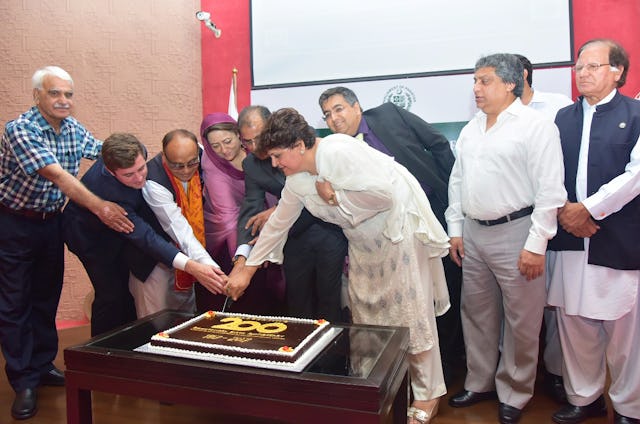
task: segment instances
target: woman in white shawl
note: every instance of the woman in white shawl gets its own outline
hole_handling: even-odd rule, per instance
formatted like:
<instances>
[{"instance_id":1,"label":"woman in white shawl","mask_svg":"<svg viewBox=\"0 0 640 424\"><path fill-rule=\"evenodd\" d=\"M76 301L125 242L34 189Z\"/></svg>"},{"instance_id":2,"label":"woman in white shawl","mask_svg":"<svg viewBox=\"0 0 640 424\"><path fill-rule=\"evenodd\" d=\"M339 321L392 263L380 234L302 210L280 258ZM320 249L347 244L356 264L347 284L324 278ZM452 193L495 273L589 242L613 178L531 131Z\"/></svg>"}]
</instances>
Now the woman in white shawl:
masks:
<instances>
[{"instance_id":1,"label":"woman in white shawl","mask_svg":"<svg viewBox=\"0 0 640 424\"><path fill-rule=\"evenodd\" d=\"M278 206L265 225L244 267L230 276L226 292L235 299L242 295L255 271L265 261L281 263L288 231L304 207L314 216L342 227L349 244L349 294L354 323L410 327L410 374L414 402L408 413L409 422L428 422L436 414L439 398L446 393L441 363L435 317L444 313L450 306L441 258L448 254L448 237L434 215L426 196L415 178L391 157L379 152L360 140L340 133L317 139L315 132L298 112L291 108L279 110L271 115L260 137L258 149L271 157L273 166L279 167L287 177Z\"/></svg>"}]
</instances>

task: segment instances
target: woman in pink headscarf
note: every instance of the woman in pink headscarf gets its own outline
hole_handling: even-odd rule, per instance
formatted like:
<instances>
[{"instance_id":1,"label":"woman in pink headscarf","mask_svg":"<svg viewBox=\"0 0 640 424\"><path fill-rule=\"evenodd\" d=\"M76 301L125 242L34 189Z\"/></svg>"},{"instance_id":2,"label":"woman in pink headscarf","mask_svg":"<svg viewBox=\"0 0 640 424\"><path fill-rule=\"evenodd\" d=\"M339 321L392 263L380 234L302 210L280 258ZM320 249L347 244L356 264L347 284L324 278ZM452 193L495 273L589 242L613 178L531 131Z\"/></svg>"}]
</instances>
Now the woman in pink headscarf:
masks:
<instances>
[{"instance_id":1,"label":"woman in pink headscarf","mask_svg":"<svg viewBox=\"0 0 640 424\"><path fill-rule=\"evenodd\" d=\"M242 169L242 163L247 153L241 142L236 120L227 114L219 112L206 115L201 124L201 134L204 151L201 162L204 175L204 215L206 246L207 250L225 273L231 272L232 262L237 246L237 226L240 208L245 194L244 173ZM265 314L278 313L278 300L282 297L283 285L282 275L279 265L263 270L252 279L252 286L257 282L257 287L250 299L234 304L232 311ZM224 304L225 296L213 294L205 290L197 290L196 295L198 310L203 311L211 309L220 310Z\"/></svg>"}]
</instances>

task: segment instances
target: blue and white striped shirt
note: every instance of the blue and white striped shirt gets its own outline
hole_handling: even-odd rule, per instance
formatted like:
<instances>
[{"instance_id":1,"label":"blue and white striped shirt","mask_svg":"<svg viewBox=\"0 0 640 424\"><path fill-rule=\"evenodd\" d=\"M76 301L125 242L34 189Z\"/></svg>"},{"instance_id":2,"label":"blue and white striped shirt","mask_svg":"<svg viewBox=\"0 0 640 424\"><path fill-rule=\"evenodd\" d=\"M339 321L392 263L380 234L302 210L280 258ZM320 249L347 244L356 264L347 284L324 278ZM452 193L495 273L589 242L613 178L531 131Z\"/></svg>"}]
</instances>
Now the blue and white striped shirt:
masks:
<instances>
[{"instance_id":1,"label":"blue and white striped shirt","mask_svg":"<svg viewBox=\"0 0 640 424\"><path fill-rule=\"evenodd\" d=\"M98 140L76 120L72 116L62 120L59 135L43 117L38 108L34 106L16 119L7 123L0 145L0 203L7 207L18 210L26 209L41 212L54 212L60 210L66 201L66 197L57 186L37 173L38 170L56 163L72 175L77 176L81 158L96 159L101 151L102 141Z\"/></svg>"}]
</instances>

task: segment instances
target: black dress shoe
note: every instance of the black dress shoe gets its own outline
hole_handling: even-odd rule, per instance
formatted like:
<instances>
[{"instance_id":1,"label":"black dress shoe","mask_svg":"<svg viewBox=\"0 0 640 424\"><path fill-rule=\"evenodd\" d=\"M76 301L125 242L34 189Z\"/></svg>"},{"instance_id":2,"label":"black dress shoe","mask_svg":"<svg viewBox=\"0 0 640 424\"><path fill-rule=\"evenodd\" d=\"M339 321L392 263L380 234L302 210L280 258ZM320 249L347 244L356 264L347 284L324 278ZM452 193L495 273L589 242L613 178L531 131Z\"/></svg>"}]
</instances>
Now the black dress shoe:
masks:
<instances>
[{"instance_id":1,"label":"black dress shoe","mask_svg":"<svg viewBox=\"0 0 640 424\"><path fill-rule=\"evenodd\" d=\"M640 424L640 419L636 418L632 418L630 417L624 416L615 411L614 412L614 424Z\"/></svg>"},{"instance_id":2,"label":"black dress shoe","mask_svg":"<svg viewBox=\"0 0 640 424\"><path fill-rule=\"evenodd\" d=\"M64 372L56 368L54 368L47 373L41 375L40 381L40 385L51 386L65 386L65 381Z\"/></svg>"},{"instance_id":3,"label":"black dress shoe","mask_svg":"<svg viewBox=\"0 0 640 424\"><path fill-rule=\"evenodd\" d=\"M25 389L16 393L16 396L12 406L11 413L14 419L18 420L22 420L30 418L36 414L37 408L37 395L35 389Z\"/></svg>"},{"instance_id":4,"label":"black dress shoe","mask_svg":"<svg viewBox=\"0 0 640 424\"><path fill-rule=\"evenodd\" d=\"M497 395L495 391L485 392L474 392L463 390L450 398L448 402L451 407L455 407L457 408L470 406L482 401L493 399L497 399Z\"/></svg>"},{"instance_id":5,"label":"black dress shoe","mask_svg":"<svg viewBox=\"0 0 640 424\"><path fill-rule=\"evenodd\" d=\"M607 416L607 409L604 398L602 395L600 397L590 404L585 406L579 406L569 405L565 406L556 412L552 417L553 421L560 424L577 424L591 417Z\"/></svg>"},{"instance_id":6,"label":"black dress shoe","mask_svg":"<svg viewBox=\"0 0 640 424\"><path fill-rule=\"evenodd\" d=\"M563 404L567 404L566 390L565 392L563 378L564 377L550 373L546 373L544 379L544 386L547 393L552 399L558 403Z\"/></svg>"},{"instance_id":7,"label":"black dress shoe","mask_svg":"<svg viewBox=\"0 0 640 424\"><path fill-rule=\"evenodd\" d=\"M499 422L502 424L512 424L517 423L520 419L522 414L522 410L503 403L501 402L499 406Z\"/></svg>"}]
</instances>

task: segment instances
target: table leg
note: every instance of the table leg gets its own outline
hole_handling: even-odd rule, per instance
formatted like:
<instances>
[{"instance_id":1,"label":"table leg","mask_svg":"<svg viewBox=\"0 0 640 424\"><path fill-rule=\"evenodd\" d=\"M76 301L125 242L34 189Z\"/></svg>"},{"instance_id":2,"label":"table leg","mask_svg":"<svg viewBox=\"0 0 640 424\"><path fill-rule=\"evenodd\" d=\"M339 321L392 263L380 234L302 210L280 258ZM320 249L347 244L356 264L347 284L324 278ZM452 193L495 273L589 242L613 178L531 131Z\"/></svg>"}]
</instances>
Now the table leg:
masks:
<instances>
[{"instance_id":1,"label":"table leg","mask_svg":"<svg viewBox=\"0 0 640 424\"><path fill-rule=\"evenodd\" d=\"M67 379L66 391L67 407L67 424L92 424L92 404L91 391L70 386Z\"/></svg>"},{"instance_id":2,"label":"table leg","mask_svg":"<svg viewBox=\"0 0 640 424\"><path fill-rule=\"evenodd\" d=\"M404 377L393 403L393 423L402 424L406 424L407 420L406 414L409 403L409 392L410 388L409 381L409 374L407 370Z\"/></svg>"}]
</instances>

